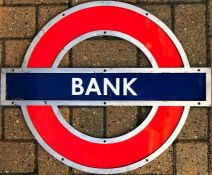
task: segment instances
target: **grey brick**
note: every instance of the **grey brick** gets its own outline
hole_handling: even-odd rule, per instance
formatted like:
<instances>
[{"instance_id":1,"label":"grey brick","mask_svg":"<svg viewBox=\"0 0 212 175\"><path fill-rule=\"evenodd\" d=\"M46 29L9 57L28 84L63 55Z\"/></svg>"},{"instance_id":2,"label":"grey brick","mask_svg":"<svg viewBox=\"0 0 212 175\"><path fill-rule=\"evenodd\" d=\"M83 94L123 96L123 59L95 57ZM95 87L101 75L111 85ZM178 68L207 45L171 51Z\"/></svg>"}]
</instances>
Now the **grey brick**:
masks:
<instances>
[{"instance_id":1,"label":"grey brick","mask_svg":"<svg viewBox=\"0 0 212 175\"><path fill-rule=\"evenodd\" d=\"M33 138L33 137L26 124L21 111L20 108L17 108L9 107L4 109L4 115L5 121L4 125L5 129L5 138L8 139L29 139Z\"/></svg>"},{"instance_id":2,"label":"grey brick","mask_svg":"<svg viewBox=\"0 0 212 175\"><path fill-rule=\"evenodd\" d=\"M24 56L30 43L30 41L28 40L8 40L6 41L5 42L5 67L14 67L16 68L21 66L24 58Z\"/></svg>"},{"instance_id":3,"label":"grey brick","mask_svg":"<svg viewBox=\"0 0 212 175\"><path fill-rule=\"evenodd\" d=\"M10 5L13 4L11 5L28 4L55 4L68 3L68 0L5 0L6 4Z\"/></svg>"},{"instance_id":4,"label":"grey brick","mask_svg":"<svg viewBox=\"0 0 212 175\"><path fill-rule=\"evenodd\" d=\"M59 6L60 5L55 6L51 6L43 5L45 6L40 6L39 9L38 13L39 13L38 23L38 27L41 29L43 26L57 15L66 10L67 8L68 10L68 6L67 5L63 5Z\"/></svg>"},{"instance_id":5,"label":"grey brick","mask_svg":"<svg viewBox=\"0 0 212 175\"><path fill-rule=\"evenodd\" d=\"M175 31L177 36L184 48L187 53L188 58L191 66L195 67L196 66L206 66L207 62L206 47L206 38L205 17L205 12L206 8L204 4L194 4L192 5L178 5L176 8L176 14L175 19L176 23L175 26Z\"/></svg>"},{"instance_id":6,"label":"grey brick","mask_svg":"<svg viewBox=\"0 0 212 175\"><path fill-rule=\"evenodd\" d=\"M127 67L125 66L132 67L136 67L137 63L137 58L136 60L137 52L136 47L126 41L116 40L88 40L79 44L73 48L72 61L72 66L77 67Z\"/></svg>"},{"instance_id":7,"label":"grey brick","mask_svg":"<svg viewBox=\"0 0 212 175\"><path fill-rule=\"evenodd\" d=\"M210 0L209 1L209 18L210 22L209 20L210 30L210 35L212 35L212 1Z\"/></svg>"},{"instance_id":8,"label":"grey brick","mask_svg":"<svg viewBox=\"0 0 212 175\"><path fill-rule=\"evenodd\" d=\"M140 5L140 7L149 12L161 20L170 28L171 28L171 9L170 5Z\"/></svg>"},{"instance_id":9,"label":"grey brick","mask_svg":"<svg viewBox=\"0 0 212 175\"><path fill-rule=\"evenodd\" d=\"M207 139L208 123L208 109L204 108L191 108L188 118L178 138L181 139L189 140L198 139Z\"/></svg>"},{"instance_id":10,"label":"grey brick","mask_svg":"<svg viewBox=\"0 0 212 175\"><path fill-rule=\"evenodd\" d=\"M82 107L84 108L77 107L76 108L72 108L72 121L73 127L82 132L88 135L95 137L103 137L104 130L103 125L104 114L103 113L103 108L90 108Z\"/></svg>"},{"instance_id":11,"label":"grey brick","mask_svg":"<svg viewBox=\"0 0 212 175\"><path fill-rule=\"evenodd\" d=\"M0 37L30 37L34 36L36 28L35 19L35 8L33 7L0 7L0 13L1 19L0 24L1 22L0 29Z\"/></svg>"},{"instance_id":12,"label":"grey brick","mask_svg":"<svg viewBox=\"0 0 212 175\"><path fill-rule=\"evenodd\" d=\"M59 175L68 175L69 173L69 167L52 157L52 155L48 154L44 149L39 146L38 149L38 174L41 175L46 175L50 174Z\"/></svg>"},{"instance_id":13,"label":"grey brick","mask_svg":"<svg viewBox=\"0 0 212 175\"><path fill-rule=\"evenodd\" d=\"M0 173L24 173L33 172L35 168L35 163L34 165L35 159L35 146L33 143L27 142L28 143L20 142L0 142L0 166Z\"/></svg>"},{"instance_id":14,"label":"grey brick","mask_svg":"<svg viewBox=\"0 0 212 175\"><path fill-rule=\"evenodd\" d=\"M208 148L207 143L178 143L176 146L176 150L177 158L176 156L177 161L176 165L177 169L177 174L181 175L185 175L204 174L208 174L207 168L208 164L208 160L207 156L208 152L207 153Z\"/></svg>"},{"instance_id":15,"label":"grey brick","mask_svg":"<svg viewBox=\"0 0 212 175\"><path fill-rule=\"evenodd\" d=\"M173 170L173 157L172 159L173 153L173 149L171 145L167 150L158 157L151 162L146 165L131 172L129 173L132 174L172 174Z\"/></svg>"},{"instance_id":16,"label":"grey brick","mask_svg":"<svg viewBox=\"0 0 212 175\"><path fill-rule=\"evenodd\" d=\"M137 107L107 107L106 113L107 117L107 137L115 137L120 136L129 132L136 128L138 124Z\"/></svg>"}]
</instances>

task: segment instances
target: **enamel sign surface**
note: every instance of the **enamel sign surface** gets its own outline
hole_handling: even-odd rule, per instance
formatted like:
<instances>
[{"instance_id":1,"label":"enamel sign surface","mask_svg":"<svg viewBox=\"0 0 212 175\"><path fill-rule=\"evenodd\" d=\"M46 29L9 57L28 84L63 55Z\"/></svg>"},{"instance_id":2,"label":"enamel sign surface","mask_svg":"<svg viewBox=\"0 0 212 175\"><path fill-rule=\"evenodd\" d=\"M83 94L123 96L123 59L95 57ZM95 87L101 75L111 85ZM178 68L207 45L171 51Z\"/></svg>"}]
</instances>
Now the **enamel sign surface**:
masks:
<instances>
[{"instance_id":1,"label":"enamel sign surface","mask_svg":"<svg viewBox=\"0 0 212 175\"><path fill-rule=\"evenodd\" d=\"M12 105L21 106L27 124L40 145L53 156L67 165L86 172L101 174L112 174L130 171L146 164L158 156L170 146L181 130L186 120L191 106L211 106L211 68L190 68L188 60L182 46L174 35L159 19L147 12L137 7L125 3L110 1L99 1L79 5L62 13L48 23L35 38L27 51L22 67L18 69L1 69L1 105L5 106ZM76 130L63 119L58 109L59 105L76 106L152 106L152 110L143 123L129 133L119 137L111 138L96 138L88 136ZM65 54L74 46L80 42L96 36L111 36L124 39L134 44L143 52L152 64L152 68L69 68L63 69L57 67Z\"/></svg>"}]
</instances>

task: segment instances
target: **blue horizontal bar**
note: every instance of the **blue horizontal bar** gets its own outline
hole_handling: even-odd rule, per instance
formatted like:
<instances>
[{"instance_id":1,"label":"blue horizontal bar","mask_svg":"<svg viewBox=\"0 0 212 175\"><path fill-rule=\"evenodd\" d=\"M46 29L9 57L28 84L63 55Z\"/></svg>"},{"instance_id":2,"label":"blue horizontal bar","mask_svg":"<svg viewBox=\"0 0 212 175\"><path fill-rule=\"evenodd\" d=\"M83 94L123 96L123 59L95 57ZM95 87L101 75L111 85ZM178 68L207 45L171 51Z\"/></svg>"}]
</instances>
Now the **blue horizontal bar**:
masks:
<instances>
[{"instance_id":1,"label":"blue horizontal bar","mask_svg":"<svg viewBox=\"0 0 212 175\"><path fill-rule=\"evenodd\" d=\"M90 100L125 101L206 101L206 73L6 73L6 100L79 100L87 101ZM84 92L90 83L91 78L95 78L101 92L99 96L96 92L92 92L88 95L85 95L85 92L82 95L72 95L72 78L78 78L82 79ZM106 77L115 87L116 78L120 78L120 94L116 95L109 87L107 95L103 95L103 81ZM137 80L130 86L136 95L128 91L126 95L123 92L123 79L126 78L128 82L134 78Z\"/></svg>"}]
</instances>

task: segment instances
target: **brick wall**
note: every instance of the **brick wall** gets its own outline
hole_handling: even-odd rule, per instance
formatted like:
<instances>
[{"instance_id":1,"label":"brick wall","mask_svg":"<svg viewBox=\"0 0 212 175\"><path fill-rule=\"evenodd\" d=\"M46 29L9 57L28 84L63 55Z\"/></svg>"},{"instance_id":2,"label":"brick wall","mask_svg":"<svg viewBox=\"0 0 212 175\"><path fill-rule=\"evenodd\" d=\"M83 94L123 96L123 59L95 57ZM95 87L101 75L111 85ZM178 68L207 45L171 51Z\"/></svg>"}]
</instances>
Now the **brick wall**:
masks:
<instances>
[{"instance_id":1,"label":"brick wall","mask_svg":"<svg viewBox=\"0 0 212 175\"><path fill-rule=\"evenodd\" d=\"M211 67L212 54L212 0L124 0L122 1L134 4L147 10L161 19L167 24L178 37L187 53L191 66ZM75 5L89 1L86 0L0 0L0 63L1 67L20 67L25 53L28 46L37 32L52 18L59 13ZM189 117L182 131L175 142L163 154L147 165L129 173L137 175L144 174L149 174L212 175L212 129L211 110L206 108L193 108L190 112ZM2 107L0 114L0 174L31 174L48 175L87 174L68 167L62 164L56 160L40 147L28 129L24 121L20 108L16 107ZM89 135L97 137L114 137L128 132L140 124L148 113L150 109L142 107L113 107L101 108L75 107L73 108L61 107L60 110L66 120L77 129ZM111 37L105 38L99 37L82 42L74 47L64 58L59 67L147 67L149 64L141 52L134 46L125 41Z\"/></svg>"}]
</instances>

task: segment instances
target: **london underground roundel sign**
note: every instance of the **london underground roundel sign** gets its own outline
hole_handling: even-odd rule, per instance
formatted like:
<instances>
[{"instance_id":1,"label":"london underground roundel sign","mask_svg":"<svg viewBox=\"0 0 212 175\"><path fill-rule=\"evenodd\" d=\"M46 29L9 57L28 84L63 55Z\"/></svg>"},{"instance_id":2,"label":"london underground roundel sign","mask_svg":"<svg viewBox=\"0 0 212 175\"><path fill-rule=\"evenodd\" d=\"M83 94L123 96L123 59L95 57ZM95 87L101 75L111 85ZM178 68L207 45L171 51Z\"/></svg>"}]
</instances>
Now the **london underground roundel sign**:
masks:
<instances>
[{"instance_id":1,"label":"london underground roundel sign","mask_svg":"<svg viewBox=\"0 0 212 175\"><path fill-rule=\"evenodd\" d=\"M190 68L186 55L180 43L174 35L159 19L147 12L137 7L125 3L110 1L99 1L80 5L63 12L48 23L37 35L28 49L22 67L18 69L1 69L1 105L20 105L29 128L41 146L53 156L65 164L77 169L88 172L100 174L112 174L130 171L146 164L161 154L165 149L169 147L179 133L184 124L191 106L211 106L211 68ZM58 109L59 105L76 106L152 106L151 112L142 124L128 134L114 138L94 138L77 131L64 120ZM86 39L98 36L112 36L122 38L136 45L147 57L152 65L152 68L75 68L59 69L58 65L63 57L73 46Z\"/></svg>"}]
</instances>

